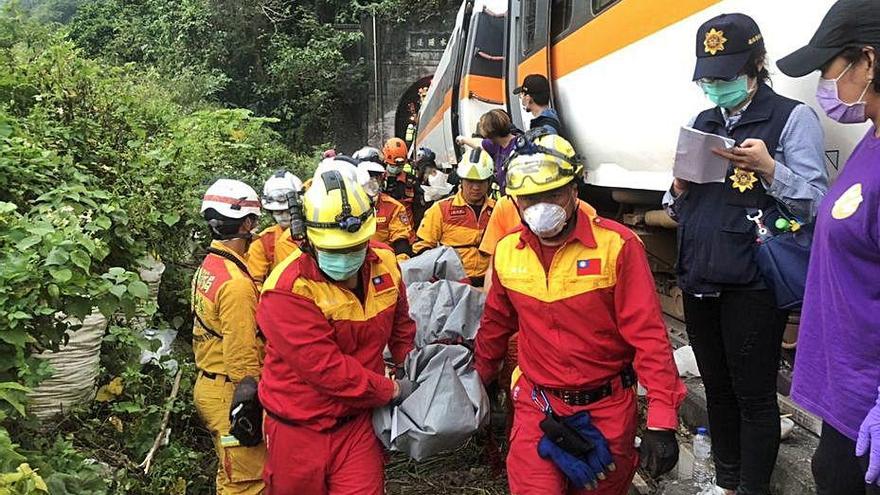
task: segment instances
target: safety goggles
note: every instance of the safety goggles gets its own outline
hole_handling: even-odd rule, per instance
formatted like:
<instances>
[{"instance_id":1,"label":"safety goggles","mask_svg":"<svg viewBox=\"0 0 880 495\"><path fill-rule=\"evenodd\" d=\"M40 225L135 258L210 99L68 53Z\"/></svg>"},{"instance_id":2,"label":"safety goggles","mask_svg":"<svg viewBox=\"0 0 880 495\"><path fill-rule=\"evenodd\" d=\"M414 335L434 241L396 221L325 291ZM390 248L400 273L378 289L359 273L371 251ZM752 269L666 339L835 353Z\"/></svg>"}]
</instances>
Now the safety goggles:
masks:
<instances>
[{"instance_id":1,"label":"safety goggles","mask_svg":"<svg viewBox=\"0 0 880 495\"><path fill-rule=\"evenodd\" d=\"M279 190L273 191L271 193L263 195L263 201L267 203L286 203L288 200L288 195L294 190Z\"/></svg>"},{"instance_id":2,"label":"safety goggles","mask_svg":"<svg viewBox=\"0 0 880 495\"><path fill-rule=\"evenodd\" d=\"M508 169L506 188L513 192L524 187L525 183L529 181L538 186L540 186L558 181L563 178L572 177L575 175L575 169L563 155L557 153L555 157L563 161L567 166L561 164L553 160L549 160L544 157L535 157L534 161L530 163L522 163Z\"/></svg>"}]
</instances>

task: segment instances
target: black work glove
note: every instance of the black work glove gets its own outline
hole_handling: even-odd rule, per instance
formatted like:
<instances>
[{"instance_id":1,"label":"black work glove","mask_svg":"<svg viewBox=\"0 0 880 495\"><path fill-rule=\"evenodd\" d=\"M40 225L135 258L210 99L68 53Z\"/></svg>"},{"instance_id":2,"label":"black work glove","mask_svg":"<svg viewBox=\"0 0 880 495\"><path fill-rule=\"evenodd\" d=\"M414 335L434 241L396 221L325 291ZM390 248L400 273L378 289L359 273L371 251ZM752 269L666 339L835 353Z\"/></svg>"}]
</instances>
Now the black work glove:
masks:
<instances>
[{"instance_id":1,"label":"black work glove","mask_svg":"<svg viewBox=\"0 0 880 495\"><path fill-rule=\"evenodd\" d=\"M419 384L407 378L405 378L396 380L399 390L399 394L396 398L392 400L391 404L394 406L398 406L404 401L418 388Z\"/></svg>"},{"instance_id":2,"label":"black work glove","mask_svg":"<svg viewBox=\"0 0 880 495\"><path fill-rule=\"evenodd\" d=\"M640 447L641 461L641 466L653 479L672 470L676 466L679 455L679 449L674 430L645 430Z\"/></svg>"},{"instance_id":3,"label":"black work glove","mask_svg":"<svg viewBox=\"0 0 880 495\"><path fill-rule=\"evenodd\" d=\"M256 379L252 377L246 377L236 385L230 409L230 421L231 427L229 433L239 440L240 445L250 447L258 445L262 442L262 430L263 410L257 394L258 388Z\"/></svg>"}]
</instances>

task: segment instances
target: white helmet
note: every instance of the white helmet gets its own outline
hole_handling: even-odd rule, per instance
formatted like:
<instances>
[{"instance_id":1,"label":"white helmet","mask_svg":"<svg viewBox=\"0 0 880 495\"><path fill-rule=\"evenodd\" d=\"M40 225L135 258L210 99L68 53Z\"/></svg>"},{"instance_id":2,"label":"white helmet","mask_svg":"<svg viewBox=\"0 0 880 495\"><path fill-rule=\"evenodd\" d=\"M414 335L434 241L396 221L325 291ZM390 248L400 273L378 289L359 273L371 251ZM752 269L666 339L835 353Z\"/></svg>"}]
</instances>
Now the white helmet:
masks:
<instances>
[{"instance_id":1,"label":"white helmet","mask_svg":"<svg viewBox=\"0 0 880 495\"><path fill-rule=\"evenodd\" d=\"M366 161L360 163L357 168L358 176L358 182L363 186L365 190L371 198L375 198L379 194L381 187L376 179L375 179L370 175L373 173L385 174L385 169L383 165L375 162Z\"/></svg>"},{"instance_id":2,"label":"white helmet","mask_svg":"<svg viewBox=\"0 0 880 495\"><path fill-rule=\"evenodd\" d=\"M210 186L203 198L200 213L204 214L207 210L212 209L225 218L240 219L250 215L259 216L261 212L260 208L261 204L256 191L245 183L237 180L227 179L219 179Z\"/></svg>"},{"instance_id":3,"label":"white helmet","mask_svg":"<svg viewBox=\"0 0 880 495\"><path fill-rule=\"evenodd\" d=\"M333 158L329 158L322 160L316 169L313 176L313 181L319 179L324 172L334 170L338 171L346 178L353 182L358 182L357 167L351 158L342 156L338 156Z\"/></svg>"},{"instance_id":4,"label":"white helmet","mask_svg":"<svg viewBox=\"0 0 880 495\"><path fill-rule=\"evenodd\" d=\"M382 156L380 150L374 147L366 146L360 149L353 154L352 157L359 162L373 162L381 164L382 162Z\"/></svg>"},{"instance_id":5,"label":"white helmet","mask_svg":"<svg viewBox=\"0 0 880 495\"><path fill-rule=\"evenodd\" d=\"M457 168L457 174L461 179L465 179L479 181L490 179L493 175L494 171L494 162L491 156L481 148L476 148L464 155Z\"/></svg>"},{"instance_id":6,"label":"white helmet","mask_svg":"<svg viewBox=\"0 0 880 495\"><path fill-rule=\"evenodd\" d=\"M291 192L300 192L303 188L302 182L298 177L291 173L283 170L279 170L272 175L264 184L262 202L263 208L270 211L279 211L288 209L287 194Z\"/></svg>"}]
</instances>

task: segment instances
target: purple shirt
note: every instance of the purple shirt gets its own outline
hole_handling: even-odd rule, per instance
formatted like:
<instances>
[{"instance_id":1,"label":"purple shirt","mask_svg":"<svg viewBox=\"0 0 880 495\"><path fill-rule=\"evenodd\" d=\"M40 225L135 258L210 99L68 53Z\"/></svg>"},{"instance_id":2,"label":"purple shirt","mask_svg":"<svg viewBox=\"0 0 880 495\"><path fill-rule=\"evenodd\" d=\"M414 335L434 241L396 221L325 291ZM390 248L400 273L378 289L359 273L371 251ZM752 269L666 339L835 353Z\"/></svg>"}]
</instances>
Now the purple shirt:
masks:
<instances>
[{"instance_id":1,"label":"purple shirt","mask_svg":"<svg viewBox=\"0 0 880 495\"><path fill-rule=\"evenodd\" d=\"M489 139L483 139L481 145L483 149L493 157L495 172L495 178L503 194L506 183L506 176L503 167L504 162L514 149L515 139L510 140L507 146L502 147L502 146L496 144Z\"/></svg>"},{"instance_id":2,"label":"purple shirt","mask_svg":"<svg viewBox=\"0 0 880 495\"><path fill-rule=\"evenodd\" d=\"M852 440L856 440L860 425L875 402L880 381L880 139L876 138L873 127L854 151L838 179L830 189L819 207L800 326L792 398Z\"/></svg>"}]
</instances>

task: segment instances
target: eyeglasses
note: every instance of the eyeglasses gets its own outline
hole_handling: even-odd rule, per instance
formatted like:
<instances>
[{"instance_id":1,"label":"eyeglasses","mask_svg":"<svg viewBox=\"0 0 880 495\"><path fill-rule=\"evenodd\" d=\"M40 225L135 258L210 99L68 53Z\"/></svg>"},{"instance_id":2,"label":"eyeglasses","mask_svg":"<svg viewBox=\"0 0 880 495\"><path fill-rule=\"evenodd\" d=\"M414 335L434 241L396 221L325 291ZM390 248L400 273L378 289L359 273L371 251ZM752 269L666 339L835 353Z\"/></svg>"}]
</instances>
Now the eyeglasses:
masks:
<instances>
[{"instance_id":1,"label":"eyeglasses","mask_svg":"<svg viewBox=\"0 0 880 495\"><path fill-rule=\"evenodd\" d=\"M700 86L705 85L712 84L720 82L734 82L744 75L737 74L728 78L712 77L707 77L701 78L696 81L695 80L696 84Z\"/></svg>"}]
</instances>

